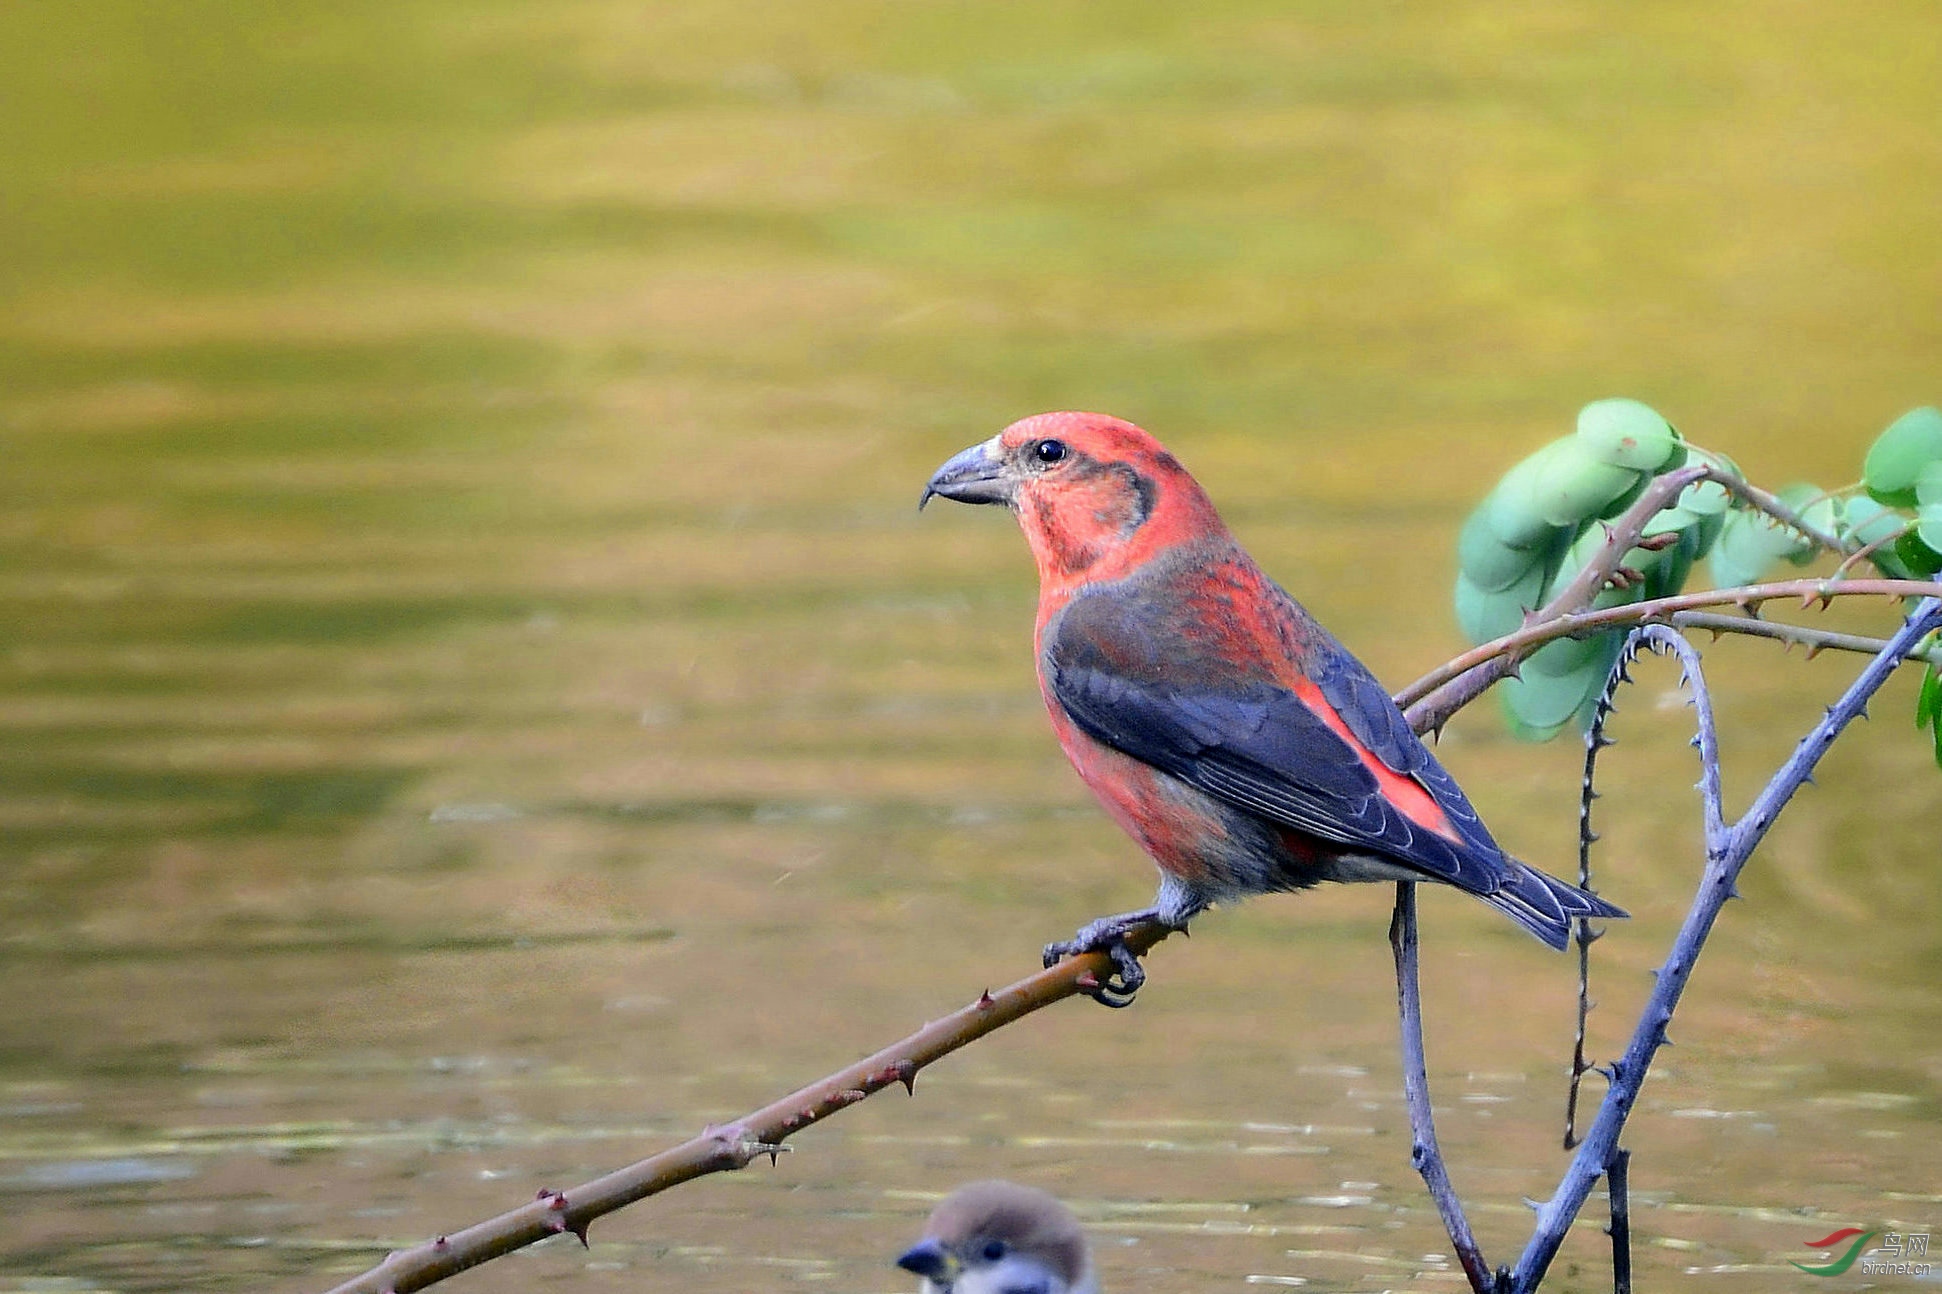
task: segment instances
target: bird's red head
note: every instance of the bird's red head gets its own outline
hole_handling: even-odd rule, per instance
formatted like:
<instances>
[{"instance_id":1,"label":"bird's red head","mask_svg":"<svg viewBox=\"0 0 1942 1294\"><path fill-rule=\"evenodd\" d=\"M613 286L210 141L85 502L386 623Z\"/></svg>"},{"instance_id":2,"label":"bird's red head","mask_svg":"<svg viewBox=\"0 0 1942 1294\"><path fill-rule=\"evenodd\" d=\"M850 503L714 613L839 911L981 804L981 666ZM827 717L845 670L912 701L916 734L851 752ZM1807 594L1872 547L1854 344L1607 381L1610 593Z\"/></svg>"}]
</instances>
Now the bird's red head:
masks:
<instances>
[{"instance_id":1,"label":"bird's red head","mask_svg":"<svg viewBox=\"0 0 1942 1294\"><path fill-rule=\"evenodd\" d=\"M1018 516L1046 588L1114 577L1147 557L1153 550L1186 535L1209 535L1225 530L1204 492L1173 456L1149 434L1132 423L1096 413L1054 412L1023 419L989 440L961 452L942 466L929 482L919 507L934 494L966 503L1005 504Z\"/></svg>"}]
</instances>

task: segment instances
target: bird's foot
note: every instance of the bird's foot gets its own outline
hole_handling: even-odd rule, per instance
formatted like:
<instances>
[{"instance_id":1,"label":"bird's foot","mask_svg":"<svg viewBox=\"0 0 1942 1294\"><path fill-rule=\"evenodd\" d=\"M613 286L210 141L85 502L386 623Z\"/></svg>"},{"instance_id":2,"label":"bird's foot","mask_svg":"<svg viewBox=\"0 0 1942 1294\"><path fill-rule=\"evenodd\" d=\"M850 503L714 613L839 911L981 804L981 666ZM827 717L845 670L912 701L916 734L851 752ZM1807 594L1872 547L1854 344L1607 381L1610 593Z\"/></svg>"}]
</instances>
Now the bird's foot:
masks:
<instances>
[{"instance_id":1,"label":"bird's foot","mask_svg":"<svg viewBox=\"0 0 1942 1294\"><path fill-rule=\"evenodd\" d=\"M1072 939L1048 944L1044 950L1044 965L1049 968L1065 958L1097 952L1106 954L1113 963L1114 970L1107 978L1088 989L1089 996L1103 1005L1116 1009L1130 1006L1147 976L1138 958L1126 942L1126 935L1139 926L1162 919L1158 908L1150 908L1097 919L1081 928Z\"/></svg>"}]
</instances>

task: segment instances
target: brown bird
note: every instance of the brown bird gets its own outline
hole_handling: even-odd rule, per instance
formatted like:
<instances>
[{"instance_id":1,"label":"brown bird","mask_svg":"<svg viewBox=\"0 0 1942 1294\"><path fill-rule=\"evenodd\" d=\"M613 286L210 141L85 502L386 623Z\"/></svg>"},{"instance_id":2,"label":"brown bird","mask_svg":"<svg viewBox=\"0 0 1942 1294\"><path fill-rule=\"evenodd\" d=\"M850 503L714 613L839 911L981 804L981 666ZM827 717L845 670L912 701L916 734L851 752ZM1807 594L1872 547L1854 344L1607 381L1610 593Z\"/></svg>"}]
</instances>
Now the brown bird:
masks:
<instances>
[{"instance_id":1,"label":"brown bird","mask_svg":"<svg viewBox=\"0 0 1942 1294\"><path fill-rule=\"evenodd\" d=\"M1098 1288L1086 1239L1074 1215L1054 1197L1040 1190L998 1179L968 1183L943 1200L929 1217L923 1238L897 1259L897 1265L923 1277L920 1294L1097 1294Z\"/></svg>"}]
</instances>

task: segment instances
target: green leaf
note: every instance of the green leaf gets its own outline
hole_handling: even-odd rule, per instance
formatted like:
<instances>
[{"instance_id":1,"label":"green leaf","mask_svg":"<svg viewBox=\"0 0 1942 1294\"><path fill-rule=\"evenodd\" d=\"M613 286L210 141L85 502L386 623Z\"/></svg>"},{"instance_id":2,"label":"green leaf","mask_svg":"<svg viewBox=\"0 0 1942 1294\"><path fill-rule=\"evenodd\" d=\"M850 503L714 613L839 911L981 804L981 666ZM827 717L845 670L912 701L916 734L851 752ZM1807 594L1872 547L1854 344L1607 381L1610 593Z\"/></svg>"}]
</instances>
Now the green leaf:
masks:
<instances>
[{"instance_id":1,"label":"green leaf","mask_svg":"<svg viewBox=\"0 0 1942 1294\"><path fill-rule=\"evenodd\" d=\"M1459 535L1457 550L1460 571L1479 589L1488 592L1501 591L1524 579L1535 569L1541 573L1549 553L1544 545L1526 548L1513 547L1502 542L1490 526L1489 507L1487 503L1471 513Z\"/></svg>"},{"instance_id":2,"label":"green leaf","mask_svg":"<svg viewBox=\"0 0 1942 1294\"><path fill-rule=\"evenodd\" d=\"M1597 639L1598 652L1573 671L1555 675L1527 668L1519 677L1506 680L1499 688L1500 702L1512 733L1522 740L1547 740L1575 720L1581 728L1590 723L1596 699L1603 688L1621 647L1621 636L1615 633ZM1561 645L1553 642L1542 651Z\"/></svg>"},{"instance_id":3,"label":"green leaf","mask_svg":"<svg viewBox=\"0 0 1942 1294\"><path fill-rule=\"evenodd\" d=\"M1915 518L1917 536L1930 552L1942 553L1942 458L1925 465L1917 479L1915 487L1917 502Z\"/></svg>"},{"instance_id":4,"label":"green leaf","mask_svg":"<svg viewBox=\"0 0 1942 1294\"><path fill-rule=\"evenodd\" d=\"M1683 532L1696 527L1702 519L1701 515L1675 505L1662 510L1646 522L1641 531L1643 536L1650 537L1669 532Z\"/></svg>"},{"instance_id":5,"label":"green leaf","mask_svg":"<svg viewBox=\"0 0 1942 1294\"><path fill-rule=\"evenodd\" d=\"M1525 549L1543 546L1551 542L1558 527L1545 517L1539 490L1539 479L1551 459L1560 452L1559 447L1571 445L1568 440L1560 440L1544 447L1512 467L1499 482L1481 507L1492 534L1506 546Z\"/></svg>"},{"instance_id":6,"label":"green leaf","mask_svg":"<svg viewBox=\"0 0 1942 1294\"><path fill-rule=\"evenodd\" d=\"M1913 578L1927 578L1942 570L1942 549L1932 546L1924 536L1924 532L1911 531L1899 537L1893 545L1894 556L1897 562L1908 570Z\"/></svg>"},{"instance_id":7,"label":"green leaf","mask_svg":"<svg viewBox=\"0 0 1942 1294\"><path fill-rule=\"evenodd\" d=\"M1599 659L1570 672L1556 675L1530 671L1506 681L1500 685L1510 714L1528 728L1549 737L1570 722L1587 700L1596 697L1608 674L1601 655Z\"/></svg>"},{"instance_id":8,"label":"green leaf","mask_svg":"<svg viewBox=\"0 0 1942 1294\"><path fill-rule=\"evenodd\" d=\"M1604 647L1605 634L1598 634L1585 639L1564 638L1547 643L1521 663L1522 670L1554 677L1576 674L1601 655Z\"/></svg>"},{"instance_id":9,"label":"green leaf","mask_svg":"<svg viewBox=\"0 0 1942 1294\"><path fill-rule=\"evenodd\" d=\"M1703 515L1718 515L1726 510L1733 497L1724 486L1712 481L1700 481L1686 488L1675 501L1675 505L1690 512ZM1704 463L1734 477L1744 479L1744 475L1733 461L1725 455L1689 446L1689 463Z\"/></svg>"},{"instance_id":10,"label":"green leaf","mask_svg":"<svg viewBox=\"0 0 1942 1294\"><path fill-rule=\"evenodd\" d=\"M1832 531L1835 515L1833 500L1817 487L1809 483L1799 482L1789 485L1776 492L1776 497L1802 517L1805 523L1823 532ZM1783 526L1783 531L1793 542L1781 556L1795 565L1804 565L1811 561L1820 547L1804 534Z\"/></svg>"},{"instance_id":11,"label":"green leaf","mask_svg":"<svg viewBox=\"0 0 1942 1294\"><path fill-rule=\"evenodd\" d=\"M1504 590L1483 590L1460 572L1455 583L1454 604L1459 627L1473 644L1480 644L1513 632L1523 625L1526 612L1539 604L1544 572L1541 568L1534 568L1524 579Z\"/></svg>"},{"instance_id":12,"label":"green leaf","mask_svg":"<svg viewBox=\"0 0 1942 1294\"><path fill-rule=\"evenodd\" d=\"M1529 486L1531 500L1545 520L1558 527L1574 527L1598 515L1603 508L1639 483L1639 471L1598 461L1578 440L1561 440L1548 449Z\"/></svg>"},{"instance_id":13,"label":"green leaf","mask_svg":"<svg viewBox=\"0 0 1942 1294\"><path fill-rule=\"evenodd\" d=\"M1635 482L1624 491L1605 504L1596 515L1601 519L1612 519L1620 515L1632 506L1654 478L1651 473L1638 473Z\"/></svg>"},{"instance_id":14,"label":"green leaf","mask_svg":"<svg viewBox=\"0 0 1942 1294\"><path fill-rule=\"evenodd\" d=\"M1942 767L1942 668L1931 662L1926 668L1916 703L1915 720L1918 728L1929 727L1933 741L1935 757L1938 767ZM1930 634L1923 644L1929 650L1933 650L1938 641L1942 641L1942 635Z\"/></svg>"},{"instance_id":15,"label":"green leaf","mask_svg":"<svg viewBox=\"0 0 1942 1294\"><path fill-rule=\"evenodd\" d=\"M1790 555L1803 542L1800 537L1763 514L1750 511L1735 511L1727 516L1723 531L1708 560L1716 586L1730 588L1756 583L1781 559Z\"/></svg>"},{"instance_id":16,"label":"green leaf","mask_svg":"<svg viewBox=\"0 0 1942 1294\"><path fill-rule=\"evenodd\" d=\"M1867 452L1863 469L1863 480L1870 495L1881 503L1901 507L1917 504L1916 484L1926 465L1942 459L1942 411L1929 405L1904 413L1880 435Z\"/></svg>"},{"instance_id":17,"label":"green leaf","mask_svg":"<svg viewBox=\"0 0 1942 1294\"><path fill-rule=\"evenodd\" d=\"M1942 668L1931 662L1926 668L1918 694L1915 712L1915 722L1918 729L1935 725L1942 725ZM1919 647L1923 650L1934 651L1937 635L1930 634Z\"/></svg>"},{"instance_id":18,"label":"green leaf","mask_svg":"<svg viewBox=\"0 0 1942 1294\"><path fill-rule=\"evenodd\" d=\"M1905 518L1868 496L1858 495L1848 499L1841 511L1841 526L1853 540L1864 546L1885 540L1904 527Z\"/></svg>"},{"instance_id":19,"label":"green leaf","mask_svg":"<svg viewBox=\"0 0 1942 1294\"><path fill-rule=\"evenodd\" d=\"M1682 445L1678 432L1663 416L1641 402L1623 397L1595 401L1582 409L1577 417L1576 436L1593 458L1607 465L1654 473L1664 471Z\"/></svg>"},{"instance_id":20,"label":"green leaf","mask_svg":"<svg viewBox=\"0 0 1942 1294\"><path fill-rule=\"evenodd\" d=\"M1914 487L1917 503L1921 505L1942 504L1942 457L1925 464L1917 476Z\"/></svg>"}]
</instances>

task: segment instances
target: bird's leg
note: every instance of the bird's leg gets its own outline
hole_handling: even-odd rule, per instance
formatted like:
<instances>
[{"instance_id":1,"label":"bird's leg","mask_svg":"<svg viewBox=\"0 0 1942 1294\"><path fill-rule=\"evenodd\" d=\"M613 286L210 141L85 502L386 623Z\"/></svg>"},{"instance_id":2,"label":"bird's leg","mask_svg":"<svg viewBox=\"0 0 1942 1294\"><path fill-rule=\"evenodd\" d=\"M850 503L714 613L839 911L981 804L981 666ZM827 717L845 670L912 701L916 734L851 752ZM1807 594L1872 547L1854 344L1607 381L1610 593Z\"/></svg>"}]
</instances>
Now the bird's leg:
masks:
<instances>
[{"instance_id":1,"label":"bird's leg","mask_svg":"<svg viewBox=\"0 0 1942 1294\"><path fill-rule=\"evenodd\" d=\"M1184 928L1184 922L1169 921L1161 908L1156 906L1097 919L1082 927L1071 940L1049 943L1044 950L1044 965L1049 968L1065 958L1096 952L1104 952L1114 964L1113 974L1088 992L1097 1001L1111 1008L1122 1008L1131 1004L1147 976L1137 956L1125 942L1128 933L1139 926L1155 921Z\"/></svg>"}]
</instances>

